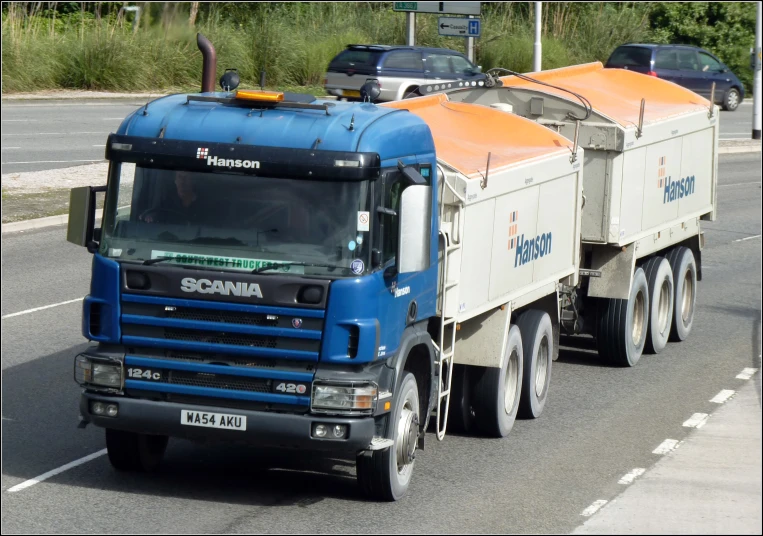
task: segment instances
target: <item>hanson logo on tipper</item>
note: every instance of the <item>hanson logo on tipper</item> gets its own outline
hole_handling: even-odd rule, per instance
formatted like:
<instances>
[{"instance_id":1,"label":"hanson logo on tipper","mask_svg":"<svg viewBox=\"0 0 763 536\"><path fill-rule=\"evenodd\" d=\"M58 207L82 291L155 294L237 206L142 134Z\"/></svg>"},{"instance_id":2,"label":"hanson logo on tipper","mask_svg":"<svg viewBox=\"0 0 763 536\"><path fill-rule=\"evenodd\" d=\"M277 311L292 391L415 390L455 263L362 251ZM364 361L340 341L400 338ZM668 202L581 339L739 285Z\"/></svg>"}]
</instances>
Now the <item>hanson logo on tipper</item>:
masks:
<instances>
[{"instance_id":1,"label":"hanson logo on tipper","mask_svg":"<svg viewBox=\"0 0 763 536\"><path fill-rule=\"evenodd\" d=\"M670 176L666 176L666 157L659 157L658 178L658 188L663 189L663 204L665 204L687 196L693 194L695 190L695 176L688 176L679 180L672 181Z\"/></svg>"},{"instance_id":2,"label":"hanson logo on tipper","mask_svg":"<svg viewBox=\"0 0 763 536\"><path fill-rule=\"evenodd\" d=\"M526 240L524 234L518 235L518 210L511 213L509 220L509 235L508 250L516 249L514 267L521 266L551 253L552 243L552 232L540 234L533 238Z\"/></svg>"},{"instance_id":3,"label":"hanson logo on tipper","mask_svg":"<svg viewBox=\"0 0 763 536\"><path fill-rule=\"evenodd\" d=\"M236 168L260 169L260 161L234 159L230 159L220 158L216 156L209 156L209 148L197 148L197 159L205 159L208 166Z\"/></svg>"}]
</instances>

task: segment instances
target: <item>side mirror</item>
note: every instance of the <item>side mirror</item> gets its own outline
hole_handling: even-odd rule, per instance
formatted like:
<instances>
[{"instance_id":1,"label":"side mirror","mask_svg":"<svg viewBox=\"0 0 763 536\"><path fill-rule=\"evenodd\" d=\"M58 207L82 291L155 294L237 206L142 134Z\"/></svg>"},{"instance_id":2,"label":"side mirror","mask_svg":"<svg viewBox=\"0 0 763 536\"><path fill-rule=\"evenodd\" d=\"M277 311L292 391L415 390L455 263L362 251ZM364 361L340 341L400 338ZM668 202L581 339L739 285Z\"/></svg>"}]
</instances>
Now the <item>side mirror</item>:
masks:
<instances>
[{"instance_id":1,"label":"side mirror","mask_svg":"<svg viewBox=\"0 0 763 536\"><path fill-rule=\"evenodd\" d=\"M96 198L96 192L106 192L106 186L95 187L87 186L83 187L72 188L70 192L70 198L69 215L67 233L67 241L80 246L87 247L91 254L95 252L98 245L95 241L95 232L94 228L95 222ZM100 228L98 233L98 239L100 239Z\"/></svg>"},{"instance_id":2,"label":"side mirror","mask_svg":"<svg viewBox=\"0 0 763 536\"><path fill-rule=\"evenodd\" d=\"M418 184L409 186L402 191L399 213L399 234L397 258L397 270L399 274L423 271L429 268L430 262L431 200L431 186Z\"/></svg>"}]
</instances>

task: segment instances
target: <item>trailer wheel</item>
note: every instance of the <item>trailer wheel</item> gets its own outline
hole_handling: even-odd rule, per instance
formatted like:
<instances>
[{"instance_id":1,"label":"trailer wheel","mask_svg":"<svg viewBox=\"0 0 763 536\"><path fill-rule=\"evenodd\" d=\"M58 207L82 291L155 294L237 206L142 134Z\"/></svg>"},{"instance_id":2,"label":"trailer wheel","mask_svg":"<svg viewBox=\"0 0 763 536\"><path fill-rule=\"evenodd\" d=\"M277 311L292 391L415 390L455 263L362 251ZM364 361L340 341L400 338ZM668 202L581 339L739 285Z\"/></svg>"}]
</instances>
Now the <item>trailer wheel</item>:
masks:
<instances>
[{"instance_id":1,"label":"trailer wheel","mask_svg":"<svg viewBox=\"0 0 763 536\"><path fill-rule=\"evenodd\" d=\"M554 352L554 340L552 323L549 314L539 310L528 310L519 317L517 324L521 334L524 353L524 372L519 409L519 416L525 418L538 418L543 410L547 398L551 376L552 359Z\"/></svg>"},{"instance_id":2,"label":"trailer wheel","mask_svg":"<svg viewBox=\"0 0 763 536\"><path fill-rule=\"evenodd\" d=\"M453 369L453 375L451 383L451 390L448 419L448 430L462 434L467 434L473 432L475 425L475 412L473 404L474 382L473 373L473 367L459 364L454 364Z\"/></svg>"},{"instance_id":3,"label":"trailer wheel","mask_svg":"<svg viewBox=\"0 0 763 536\"><path fill-rule=\"evenodd\" d=\"M386 501L395 501L403 497L408 488L414 467L419 431L419 401L417 384L414 375L406 372L401 382L393 409L390 415L389 426L393 427L393 435L394 445L386 449L377 451L364 451L356 457L356 467L358 483L362 490L369 498Z\"/></svg>"},{"instance_id":4,"label":"trailer wheel","mask_svg":"<svg viewBox=\"0 0 763 536\"><path fill-rule=\"evenodd\" d=\"M674 291L673 274L669 262L664 257L656 256L648 260L643 266L648 285L650 306L649 308L648 331L645 344L645 352L653 354L657 354L663 350L667 344L672 324Z\"/></svg>"},{"instance_id":5,"label":"trailer wheel","mask_svg":"<svg viewBox=\"0 0 763 536\"><path fill-rule=\"evenodd\" d=\"M522 390L523 366L523 350L521 333L517 325L512 325L509 330L507 343L500 369L496 367L485 368L483 373L476 385L474 401L476 422L477 426L484 434L494 437L506 437L514 425L516 417Z\"/></svg>"},{"instance_id":6,"label":"trailer wheel","mask_svg":"<svg viewBox=\"0 0 763 536\"><path fill-rule=\"evenodd\" d=\"M647 334L649 303L649 291L646 277L642 268L638 267L634 274L629 299L600 299L598 311L597 342L599 355L608 359L617 366L634 366L639 360L643 352Z\"/></svg>"},{"instance_id":7,"label":"trailer wheel","mask_svg":"<svg viewBox=\"0 0 763 536\"><path fill-rule=\"evenodd\" d=\"M697 278L697 271L695 259L691 249L681 246L675 248L668 253L667 258L672 269L674 284L674 299L672 327L669 340L677 342L685 340L691 332L696 302Z\"/></svg>"},{"instance_id":8,"label":"trailer wheel","mask_svg":"<svg viewBox=\"0 0 763 536\"><path fill-rule=\"evenodd\" d=\"M153 472L159 465L164 455L168 442L168 436L150 435L111 429L105 429L108 458L112 466L118 470L122 471Z\"/></svg>"}]
</instances>

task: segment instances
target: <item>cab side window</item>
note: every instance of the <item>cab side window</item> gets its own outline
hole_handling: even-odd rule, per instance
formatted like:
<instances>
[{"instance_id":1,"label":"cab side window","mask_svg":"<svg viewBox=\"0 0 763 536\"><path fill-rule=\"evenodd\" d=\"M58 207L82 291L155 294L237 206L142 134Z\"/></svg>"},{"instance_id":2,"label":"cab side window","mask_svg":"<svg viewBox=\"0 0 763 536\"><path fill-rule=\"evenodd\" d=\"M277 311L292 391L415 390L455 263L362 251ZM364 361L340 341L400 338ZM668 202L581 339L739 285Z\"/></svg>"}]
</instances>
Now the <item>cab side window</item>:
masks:
<instances>
[{"instance_id":1,"label":"cab side window","mask_svg":"<svg viewBox=\"0 0 763 536\"><path fill-rule=\"evenodd\" d=\"M384 62L384 68L389 69L395 69L423 71L424 69L421 53L414 51L399 51L390 53Z\"/></svg>"},{"instance_id":2,"label":"cab side window","mask_svg":"<svg viewBox=\"0 0 763 536\"><path fill-rule=\"evenodd\" d=\"M384 226L382 250L382 263L385 264L390 261L395 259L397 253L399 237L399 215L400 201L403 188L403 181L399 174L395 173L387 176L384 186L383 198L385 208L395 211L396 215L386 214L381 214L382 222Z\"/></svg>"}]
</instances>

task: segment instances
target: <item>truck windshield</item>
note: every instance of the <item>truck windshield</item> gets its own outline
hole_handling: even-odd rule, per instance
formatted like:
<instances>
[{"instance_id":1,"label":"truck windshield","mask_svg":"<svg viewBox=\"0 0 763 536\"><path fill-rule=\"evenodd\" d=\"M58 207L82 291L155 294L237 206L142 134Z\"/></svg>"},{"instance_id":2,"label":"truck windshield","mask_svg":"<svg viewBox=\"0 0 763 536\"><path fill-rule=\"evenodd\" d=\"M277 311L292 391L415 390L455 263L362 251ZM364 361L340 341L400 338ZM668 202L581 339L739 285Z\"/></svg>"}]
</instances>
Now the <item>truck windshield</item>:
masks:
<instances>
[{"instance_id":1,"label":"truck windshield","mask_svg":"<svg viewBox=\"0 0 763 536\"><path fill-rule=\"evenodd\" d=\"M127 261L145 261L151 259L166 259L158 262L224 270L319 275L332 277L357 276L367 271L370 247L368 232L369 182L299 180L217 173L204 173L146 168L132 164L111 162L100 251L105 256Z\"/></svg>"}]
</instances>

